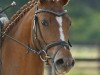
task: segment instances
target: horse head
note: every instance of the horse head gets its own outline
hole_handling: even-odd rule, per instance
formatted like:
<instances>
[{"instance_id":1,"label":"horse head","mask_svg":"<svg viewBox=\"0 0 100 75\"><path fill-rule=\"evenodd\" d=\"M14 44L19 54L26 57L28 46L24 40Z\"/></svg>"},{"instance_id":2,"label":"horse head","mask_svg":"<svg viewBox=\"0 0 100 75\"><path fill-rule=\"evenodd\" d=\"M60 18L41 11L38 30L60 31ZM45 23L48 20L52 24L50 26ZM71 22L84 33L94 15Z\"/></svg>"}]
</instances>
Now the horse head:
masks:
<instances>
[{"instance_id":1,"label":"horse head","mask_svg":"<svg viewBox=\"0 0 100 75\"><path fill-rule=\"evenodd\" d=\"M35 0L33 0L24 5L11 19L11 21L9 22L7 27L5 27L5 32L4 30L3 36L2 53L2 71L1 75L43 75L43 61L49 64L52 68L52 73L53 75L57 75L62 74L67 72L73 67L75 62L70 51L70 47L71 45L69 41L69 30L71 25L71 21L69 16L68 15L68 14L63 8L65 4L68 4L69 0L38 0L37 4L36 2L35 4ZM28 50L28 52L32 51L35 53L29 53L25 52ZM41 61L40 59L41 57Z\"/></svg>"},{"instance_id":2,"label":"horse head","mask_svg":"<svg viewBox=\"0 0 100 75\"><path fill-rule=\"evenodd\" d=\"M71 21L69 16L68 16L67 12L64 11L63 6L69 2L69 0L39 0L38 4L36 4L35 9L34 23L33 28L33 40L35 44L35 47L37 47L37 49L42 49L41 53L39 54L42 54L41 57L42 60L47 62L52 66L54 73L59 74L57 73L62 73L67 72L73 67L75 62L74 63L74 59L73 59L70 51L70 47L71 45L69 41L69 29L71 25ZM45 56L42 56L43 55Z\"/></svg>"}]
</instances>

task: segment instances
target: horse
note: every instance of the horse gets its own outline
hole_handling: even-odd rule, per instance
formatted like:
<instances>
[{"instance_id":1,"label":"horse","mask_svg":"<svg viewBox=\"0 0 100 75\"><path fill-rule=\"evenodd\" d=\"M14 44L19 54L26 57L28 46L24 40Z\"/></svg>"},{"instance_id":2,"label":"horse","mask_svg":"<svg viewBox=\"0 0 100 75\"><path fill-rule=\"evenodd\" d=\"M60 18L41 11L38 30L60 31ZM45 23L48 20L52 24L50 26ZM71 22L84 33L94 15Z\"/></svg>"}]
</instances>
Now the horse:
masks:
<instances>
[{"instance_id":1,"label":"horse","mask_svg":"<svg viewBox=\"0 0 100 75\"><path fill-rule=\"evenodd\" d=\"M30 1L22 7L16 13L10 20L8 24L6 25L2 34L2 46L0 49L1 53L0 58L1 62L1 66L0 71L1 69L1 73L0 75L43 75L44 71L44 64L50 65L52 69L52 75L56 75L63 74L69 72L72 67L73 67L75 62L70 51L70 47L71 45L69 41L69 30L71 25L71 21L66 11L64 11L64 5L68 4L69 0L38 0L38 2L37 2L33 0L31 1Z\"/></svg>"}]
</instances>

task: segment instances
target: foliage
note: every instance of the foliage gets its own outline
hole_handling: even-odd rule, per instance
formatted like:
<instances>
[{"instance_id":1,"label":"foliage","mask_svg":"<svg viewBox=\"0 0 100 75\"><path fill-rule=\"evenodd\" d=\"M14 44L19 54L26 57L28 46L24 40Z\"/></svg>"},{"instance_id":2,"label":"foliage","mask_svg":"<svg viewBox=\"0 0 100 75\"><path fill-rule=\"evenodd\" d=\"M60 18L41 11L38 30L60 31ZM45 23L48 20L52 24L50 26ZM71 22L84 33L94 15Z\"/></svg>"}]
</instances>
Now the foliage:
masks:
<instances>
[{"instance_id":1,"label":"foliage","mask_svg":"<svg viewBox=\"0 0 100 75\"><path fill-rule=\"evenodd\" d=\"M69 10L68 11L68 14L71 16L72 20L72 25L70 33L71 34L70 37L73 43L81 43L79 42L84 43L90 43L88 42L92 43L96 42L100 42L100 32L99 34L100 30L100 25L99 27L100 21L99 22L100 18L100 9L99 11L100 7L99 6L100 0L70 0L70 2L66 7L65 5L65 9ZM17 2L17 6L15 8L11 8L6 11L6 12L9 17L10 18L16 11L17 10L24 4L28 1L30 0L14 0ZM0 0L0 6L4 7L3 8L10 4L13 0Z\"/></svg>"},{"instance_id":2,"label":"foliage","mask_svg":"<svg viewBox=\"0 0 100 75\"><path fill-rule=\"evenodd\" d=\"M72 19L72 23L71 36L70 34L72 42L75 43L81 43L79 42L84 43L93 43L100 42L100 32L99 34L100 30L100 25L99 27L100 21L99 22L100 18L100 12L98 2L100 2L100 1L92 0L83 0L85 1L81 0L77 0L77 3L76 0L71 0L71 1L67 7L64 8L68 9L69 12L68 12ZM94 4L95 3L97 4Z\"/></svg>"}]
</instances>

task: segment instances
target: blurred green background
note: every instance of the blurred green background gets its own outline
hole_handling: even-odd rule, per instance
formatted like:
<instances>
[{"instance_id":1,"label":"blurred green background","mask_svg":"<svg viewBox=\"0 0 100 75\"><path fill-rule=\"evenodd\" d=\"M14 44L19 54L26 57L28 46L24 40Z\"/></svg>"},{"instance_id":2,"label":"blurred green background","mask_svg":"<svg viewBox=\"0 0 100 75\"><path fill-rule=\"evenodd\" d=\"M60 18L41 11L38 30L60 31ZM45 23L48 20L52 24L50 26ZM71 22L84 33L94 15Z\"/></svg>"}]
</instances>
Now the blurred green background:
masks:
<instances>
[{"instance_id":1,"label":"blurred green background","mask_svg":"<svg viewBox=\"0 0 100 75\"><path fill-rule=\"evenodd\" d=\"M70 15L72 19L72 25L71 34L71 38L72 42L77 43L81 43L79 42L84 43L93 43L100 42L100 32L99 34L100 30L100 24L99 26L100 22L100 4L99 6L100 0L70 0L70 2L68 6L65 7L67 8Z\"/></svg>"},{"instance_id":2,"label":"blurred green background","mask_svg":"<svg viewBox=\"0 0 100 75\"><path fill-rule=\"evenodd\" d=\"M100 24L99 26L100 22L100 0L70 0L69 4L66 7L65 5L65 10L68 10L68 14L70 15L72 21L72 25L70 31L70 37L71 43L73 44L73 48L72 46L71 50L73 57L83 59L83 58L88 59L100 59ZM76 63L75 67L66 75L100 75L100 60L98 61L77 61L76 59ZM27 0L14 0L17 2L17 6L13 8L11 8L5 11L5 12L8 16L10 18L21 6L27 2L29 1ZM13 0L0 0L0 7L1 5L3 9L4 8L8 6Z\"/></svg>"}]
</instances>

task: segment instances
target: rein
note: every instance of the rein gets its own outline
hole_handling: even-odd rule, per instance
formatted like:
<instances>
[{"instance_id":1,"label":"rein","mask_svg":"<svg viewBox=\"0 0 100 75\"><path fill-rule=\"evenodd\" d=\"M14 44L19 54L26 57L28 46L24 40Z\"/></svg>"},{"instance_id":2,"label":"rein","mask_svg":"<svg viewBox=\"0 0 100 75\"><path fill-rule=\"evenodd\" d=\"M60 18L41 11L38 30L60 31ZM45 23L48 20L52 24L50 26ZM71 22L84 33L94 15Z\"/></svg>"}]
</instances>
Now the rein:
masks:
<instances>
[{"instance_id":1,"label":"rein","mask_svg":"<svg viewBox=\"0 0 100 75\"><path fill-rule=\"evenodd\" d=\"M30 51L40 56L40 59L45 62L48 63L48 60L51 59L54 61L54 59L56 55L60 49L58 51L57 49L57 53L56 51L53 58L51 58L48 54L48 50L53 47L58 46L66 47L68 50L70 45L70 47L72 47L68 39L68 41L59 41L51 42L47 44L43 38L40 28L38 20L38 18L37 14L42 13L48 13L52 14L56 16L62 16L66 14L66 12L58 13L50 10L44 9L38 9L36 6L36 9L34 18L35 30L34 28L33 33L36 35L33 37L33 41L36 41L37 39L39 46L40 44L41 50L40 49L38 50L34 49L28 45L25 44L19 41L13 37L8 35L8 34L1 32L0 32L2 35L3 36L4 35L9 38L12 39L12 40L26 48L28 51L29 52ZM41 37L41 38L45 45L42 47L40 39L38 37L37 33L39 33Z\"/></svg>"}]
</instances>

